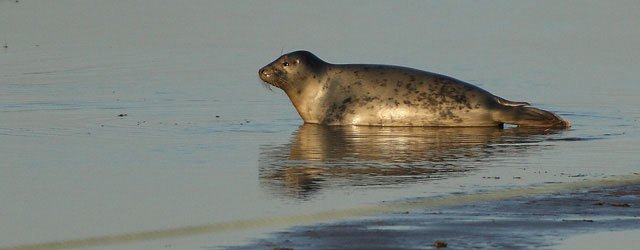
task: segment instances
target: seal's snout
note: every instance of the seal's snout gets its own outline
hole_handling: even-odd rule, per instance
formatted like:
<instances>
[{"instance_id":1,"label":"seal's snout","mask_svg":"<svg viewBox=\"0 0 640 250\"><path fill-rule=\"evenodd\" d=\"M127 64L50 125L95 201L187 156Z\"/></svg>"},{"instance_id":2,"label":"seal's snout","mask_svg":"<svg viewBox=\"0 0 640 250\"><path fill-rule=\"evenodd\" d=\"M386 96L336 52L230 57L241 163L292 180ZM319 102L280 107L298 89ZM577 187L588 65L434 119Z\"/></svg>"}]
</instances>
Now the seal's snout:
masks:
<instances>
[{"instance_id":1,"label":"seal's snout","mask_svg":"<svg viewBox=\"0 0 640 250\"><path fill-rule=\"evenodd\" d=\"M259 75L260 79L266 82L268 82L268 81L272 75L272 73L265 67L264 67L259 70Z\"/></svg>"}]
</instances>

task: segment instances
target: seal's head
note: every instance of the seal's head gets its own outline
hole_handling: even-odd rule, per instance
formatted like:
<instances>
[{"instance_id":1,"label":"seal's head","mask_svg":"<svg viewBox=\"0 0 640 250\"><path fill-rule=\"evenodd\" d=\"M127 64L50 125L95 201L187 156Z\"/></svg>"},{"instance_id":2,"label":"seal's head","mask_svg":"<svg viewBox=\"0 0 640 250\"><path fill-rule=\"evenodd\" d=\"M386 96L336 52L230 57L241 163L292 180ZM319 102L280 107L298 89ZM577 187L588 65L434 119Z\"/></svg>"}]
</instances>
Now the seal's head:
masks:
<instances>
[{"instance_id":1,"label":"seal's head","mask_svg":"<svg viewBox=\"0 0 640 250\"><path fill-rule=\"evenodd\" d=\"M273 86L283 89L285 92L289 90L300 88L299 84L303 84L308 77L318 77L323 68L327 63L323 61L308 51L296 51L283 55L271 63L265 66L259 70L259 76L261 80Z\"/></svg>"}]
</instances>

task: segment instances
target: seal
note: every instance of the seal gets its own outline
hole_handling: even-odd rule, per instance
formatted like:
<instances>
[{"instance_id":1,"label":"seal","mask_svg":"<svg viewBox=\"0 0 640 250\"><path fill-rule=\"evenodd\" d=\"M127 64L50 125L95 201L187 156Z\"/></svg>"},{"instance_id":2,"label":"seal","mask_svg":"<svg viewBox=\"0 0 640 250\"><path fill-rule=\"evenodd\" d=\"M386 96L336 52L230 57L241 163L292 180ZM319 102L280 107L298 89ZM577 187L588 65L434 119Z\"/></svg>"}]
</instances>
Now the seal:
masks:
<instances>
[{"instance_id":1,"label":"seal","mask_svg":"<svg viewBox=\"0 0 640 250\"><path fill-rule=\"evenodd\" d=\"M504 99L476 86L448 76L400 66L368 64L335 64L327 63L308 51L296 51L281 56L271 63L260 69L258 73L261 80L284 91L305 123L333 125L404 126L501 126L509 124L525 127L543 127L566 128L570 127L570 123L552 112L532 107L526 102L515 102Z\"/></svg>"}]
</instances>

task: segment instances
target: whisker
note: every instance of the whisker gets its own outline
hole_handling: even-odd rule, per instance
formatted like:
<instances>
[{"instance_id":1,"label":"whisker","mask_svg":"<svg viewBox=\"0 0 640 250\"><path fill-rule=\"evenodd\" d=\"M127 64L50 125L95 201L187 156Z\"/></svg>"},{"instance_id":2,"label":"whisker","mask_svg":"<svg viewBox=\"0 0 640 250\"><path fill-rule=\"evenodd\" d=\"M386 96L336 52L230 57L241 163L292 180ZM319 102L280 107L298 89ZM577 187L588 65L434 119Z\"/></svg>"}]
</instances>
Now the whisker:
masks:
<instances>
[{"instance_id":1,"label":"whisker","mask_svg":"<svg viewBox=\"0 0 640 250\"><path fill-rule=\"evenodd\" d=\"M268 91L273 91L271 87L271 85L269 85L269 84L262 81L260 82L261 84L264 88L270 90Z\"/></svg>"}]
</instances>

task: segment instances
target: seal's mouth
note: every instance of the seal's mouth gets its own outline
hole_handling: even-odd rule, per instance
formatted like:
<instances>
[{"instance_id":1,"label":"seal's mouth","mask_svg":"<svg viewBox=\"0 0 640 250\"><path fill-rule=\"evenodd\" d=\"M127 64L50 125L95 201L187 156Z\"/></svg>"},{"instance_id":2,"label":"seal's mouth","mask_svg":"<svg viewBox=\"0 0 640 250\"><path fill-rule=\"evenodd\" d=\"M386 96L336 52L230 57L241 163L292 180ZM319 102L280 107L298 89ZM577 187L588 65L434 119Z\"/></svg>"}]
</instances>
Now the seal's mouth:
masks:
<instances>
[{"instance_id":1,"label":"seal's mouth","mask_svg":"<svg viewBox=\"0 0 640 250\"><path fill-rule=\"evenodd\" d=\"M282 78L280 78L278 72L271 69L267 66L262 68L259 71L259 78L264 82L278 88L282 88L282 83L278 80Z\"/></svg>"}]
</instances>

